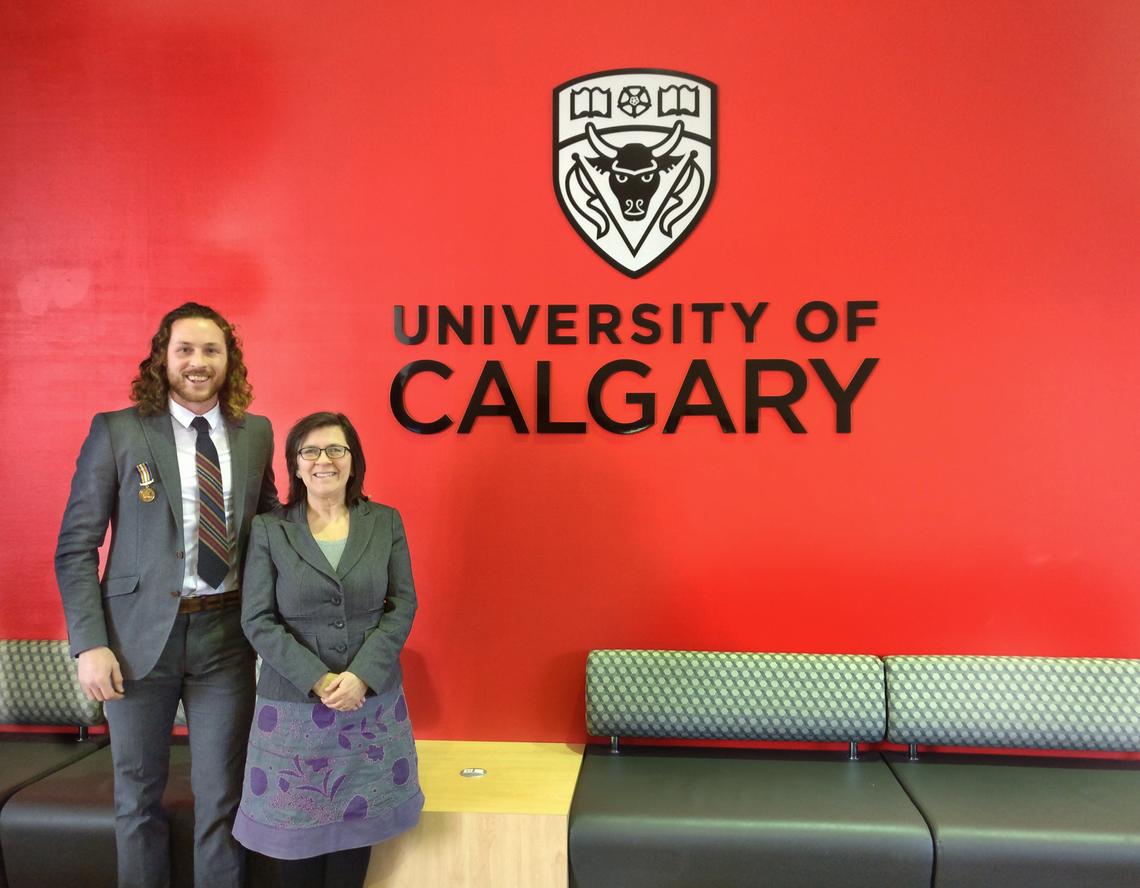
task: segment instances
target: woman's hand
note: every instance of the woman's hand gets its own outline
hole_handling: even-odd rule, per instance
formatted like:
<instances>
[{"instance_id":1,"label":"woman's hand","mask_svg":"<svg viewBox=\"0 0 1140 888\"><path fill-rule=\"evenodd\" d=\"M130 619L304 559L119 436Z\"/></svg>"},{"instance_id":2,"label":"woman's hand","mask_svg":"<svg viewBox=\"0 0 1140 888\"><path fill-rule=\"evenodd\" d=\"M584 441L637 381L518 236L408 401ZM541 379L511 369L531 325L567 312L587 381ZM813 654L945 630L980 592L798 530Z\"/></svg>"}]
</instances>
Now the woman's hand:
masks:
<instances>
[{"instance_id":1,"label":"woman's hand","mask_svg":"<svg viewBox=\"0 0 1140 888\"><path fill-rule=\"evenodd\" d=\"M346 671L332 677L332 681L324 685L318 692L324 705L331 709L341 711L353 711L362 707L364 698L368 689L366 684L351 672Z\"/></svg>"}]
</instances>

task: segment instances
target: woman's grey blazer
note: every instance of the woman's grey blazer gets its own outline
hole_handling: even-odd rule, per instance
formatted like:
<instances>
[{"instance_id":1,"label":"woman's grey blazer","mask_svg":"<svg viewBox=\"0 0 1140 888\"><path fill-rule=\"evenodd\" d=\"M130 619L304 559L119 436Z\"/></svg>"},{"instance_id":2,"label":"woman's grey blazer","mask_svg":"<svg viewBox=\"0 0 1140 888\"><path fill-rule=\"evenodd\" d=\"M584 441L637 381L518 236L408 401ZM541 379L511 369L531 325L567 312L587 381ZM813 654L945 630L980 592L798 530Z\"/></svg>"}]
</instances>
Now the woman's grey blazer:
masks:
<instances>
[{"instance_id":1,"label":"woman's grey blazer","mask_svg":"<svg viewBox=\"0 0 1140 888\"><path fill-rule=\"evenodd\" d=\"M352 672L378 694L397 687L402 679L399 657L411 627L417 605L406 538L399 512L389 506L363 501L350 510L350 532L337 569L331 567L309 530L305 503L254 518L242 581L242 622L245 633L263 661L256 692L264 698L294 702L315 702L312 686L327 672Z\"/></svg>"}]
</instances>

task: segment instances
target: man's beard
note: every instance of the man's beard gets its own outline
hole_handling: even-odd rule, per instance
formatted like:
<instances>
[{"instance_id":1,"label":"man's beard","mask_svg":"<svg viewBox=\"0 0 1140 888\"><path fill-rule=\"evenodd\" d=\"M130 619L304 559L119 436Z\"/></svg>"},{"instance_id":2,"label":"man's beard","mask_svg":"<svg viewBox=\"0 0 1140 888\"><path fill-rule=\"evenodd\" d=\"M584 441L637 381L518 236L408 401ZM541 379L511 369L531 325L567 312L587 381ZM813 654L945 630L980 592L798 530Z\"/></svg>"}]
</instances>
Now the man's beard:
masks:
<instances>
[{"instance_id":1,"label":"man's beard","mask_svg":"<svg viewBox=\"0 0 1140 888\"><path fill-rule=\"evenodd\" d=\"M169 388L183 400L192 403L200 403L209 401L217 396L224 385L224 379L214 376L209 379L206 387L195 386L188 382L181 373L172 378L168 378Z\"/></svg>"}]
</instances>

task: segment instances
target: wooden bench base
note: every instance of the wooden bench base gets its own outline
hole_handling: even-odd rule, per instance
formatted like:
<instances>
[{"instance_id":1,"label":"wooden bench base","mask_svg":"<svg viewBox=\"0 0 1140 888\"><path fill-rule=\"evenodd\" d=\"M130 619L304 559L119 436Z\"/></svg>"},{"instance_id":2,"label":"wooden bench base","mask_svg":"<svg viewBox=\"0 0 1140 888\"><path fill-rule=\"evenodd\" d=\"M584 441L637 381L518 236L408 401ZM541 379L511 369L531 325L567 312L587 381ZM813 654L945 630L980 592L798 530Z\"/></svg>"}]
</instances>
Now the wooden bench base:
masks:
<instances>
[{"instance_id":1,"label":"wooden bench base","mask_svg":"<svg viewBox=\"0 0 1140 888\"><path fill-rule=\"evenodd\" d=\"M450 888L502 888L509 885L531 888L568 888L567 838L569 809L582 758L583 746L554 743L495 742L426 740L417 742L420 778L427 803L418 828L374 848L365 888L421 888L426 885L446 885ZM466 768L483 768L486 776L464 778L460 772Z\"/></svg>"}]
</instances>

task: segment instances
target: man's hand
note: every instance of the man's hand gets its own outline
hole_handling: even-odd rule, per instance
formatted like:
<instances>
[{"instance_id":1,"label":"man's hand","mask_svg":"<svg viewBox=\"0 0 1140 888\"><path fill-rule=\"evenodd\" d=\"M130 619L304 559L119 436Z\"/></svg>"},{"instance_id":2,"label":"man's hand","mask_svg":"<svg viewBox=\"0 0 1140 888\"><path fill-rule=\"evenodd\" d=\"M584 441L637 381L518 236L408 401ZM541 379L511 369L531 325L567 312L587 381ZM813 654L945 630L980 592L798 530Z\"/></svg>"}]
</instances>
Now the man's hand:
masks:
<instances>
[{"instance_id":1,"label":"man's hand","mask_svg":"<svg viewBox=\"0 0 1140 888\"><path fill-rule=\"evenodd\" d=\"M362 707L364 698L368 688L366 684L352 673L347 671L336 675L330 683L326 685L320 693L322 703L330 709L341 711L353 711Z\"/></svg>"},{"instance_id":2,"label":"man's hand","mask_svg":"<svg viewBox=\"0 0 1140 888\"><path fill-rule=\"evenodd\" d=\"M77 659L78 679L88 699L102 702L124 698L124 689L122 675L119 663L111 649L106 646L89 649L80 653Z\"/></svg>"}]
</instances>

